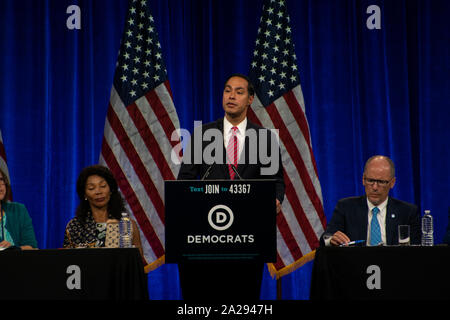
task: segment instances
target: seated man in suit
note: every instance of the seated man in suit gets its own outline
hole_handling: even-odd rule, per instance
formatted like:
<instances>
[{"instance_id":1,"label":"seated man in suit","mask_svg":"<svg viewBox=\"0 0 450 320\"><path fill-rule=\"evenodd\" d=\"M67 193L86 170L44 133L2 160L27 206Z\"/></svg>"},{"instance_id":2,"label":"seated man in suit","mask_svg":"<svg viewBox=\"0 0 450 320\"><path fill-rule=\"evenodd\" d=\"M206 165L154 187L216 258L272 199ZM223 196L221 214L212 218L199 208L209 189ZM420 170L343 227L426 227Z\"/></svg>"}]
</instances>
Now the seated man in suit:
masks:
<instances>
[{"instance_id":1,"label":"seated man in suit","mask_svg":"<svg viewBox=\"0 0 450 320\"><path fill-rule=\"evenodd\" d=\"M186 149L178 176L178 180L204 179L209 180L256 179L275 179L275 193L276 211L280 211L285 189L281 159L281 155L278 143L274 143L273 134L269 131L247 120L247 111L254 98L254 88L247 76L239 74L234 74L227 79L224 87L222 105L225 112L225 117L213 122L206 124L195 130L189 145ZM243 259L235 261L211 260L179 262L180 283L184 300L212 301L219 302L234 300L259 300L264 262ZM195 161L205 150L209 150L211 142L198 137L208 130L212 132L220 133L213 143L215 147L214 161L208 164L204 158L200 161ZM256 152L259 156L261 148L265 149L263 153L268 155L272 162L276 163L273 170L265 171L271 164L258 158L254 158ZM261 136L255 135L257 140L252 142L248 135L253 132L266 133ZM262 140L265 134L266 141Z\"/></svg>"},{"instance_id":2,"label":"seated man in suit","mask_svg":"<svg viewBox=\"0 0 450 320\"><path fill-rule=\"evenodd\" d=\"M391 158L379 155L369 158L365 164L362 181L365 188L366 196L352 197L339 200L335 208L331 220L327 223L327 228L321 239L321 244L334 246L345 245L351 241L365 240L367 245L377 245L381 244L394 245L398 244L398 225L410 225L411 244L420 244L421 233L420 228L420 218L417 206L388 196L389 192L395 185L395 168Z\"/></svg>"}]
</instances>

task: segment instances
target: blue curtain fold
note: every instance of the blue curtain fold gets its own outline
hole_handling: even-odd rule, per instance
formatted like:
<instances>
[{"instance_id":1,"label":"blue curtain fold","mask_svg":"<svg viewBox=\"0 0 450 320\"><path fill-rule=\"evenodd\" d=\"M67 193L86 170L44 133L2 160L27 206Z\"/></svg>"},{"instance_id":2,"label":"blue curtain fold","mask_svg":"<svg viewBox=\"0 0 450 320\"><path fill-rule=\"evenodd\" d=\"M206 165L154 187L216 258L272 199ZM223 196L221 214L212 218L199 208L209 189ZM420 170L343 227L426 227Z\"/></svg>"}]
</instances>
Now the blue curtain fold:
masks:
<instances>
[{"instance_id":1,"label":"blue curtain fold","mask_svg":"<svg viewBox=\"0 0 450 320\"><path fill-rule=\"evenodd\" d=\"M391 194L395 197L417 204L421 210L430 209L435 219L435 241L441 243L448 221L450 174L449 164L450 117L449 58L450 38L447 15L450 10L450 2L443 0L287 0L301 81L327 219L339 198L363 193L361 178L364 162L373 154L389 155L396 164L397 183ZM1 0L0 5L0 121L12 183L14 200L25 204L31 214L40 249L62 247L63 232L78 203L74 186L81 168L98 162L110 92L128 4L127 0L24 0ZM234 72L248 73L262 10L262 0L151 0L150 5L157 27L175 103L182 127L192 131L195 119L206 123L222 116L221 98L225 77ZM150 299L180 299L180 290L176 265L166 265L149 274ZM312 262L283 278L283 299L308 299ZM81 9L81 30L68 30L66 7L76 4ZM368 5L379 5L381 14L381 29L369 30L366 25ZM264 276L262 298L276 299L276 285L266 271Z\"/></svg>"}]
</instances>

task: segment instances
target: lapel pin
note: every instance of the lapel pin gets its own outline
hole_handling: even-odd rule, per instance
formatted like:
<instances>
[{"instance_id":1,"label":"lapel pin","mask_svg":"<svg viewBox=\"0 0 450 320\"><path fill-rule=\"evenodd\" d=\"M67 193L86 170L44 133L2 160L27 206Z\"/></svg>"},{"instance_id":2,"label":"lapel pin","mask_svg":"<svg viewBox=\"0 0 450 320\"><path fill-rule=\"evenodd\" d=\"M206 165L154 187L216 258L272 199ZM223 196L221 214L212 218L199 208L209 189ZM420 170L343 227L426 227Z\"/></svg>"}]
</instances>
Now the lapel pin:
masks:
<instances>
[{"instance_id":1,"label":"lapel pin","mask_svg":"<svg viewBox=\"0 0 450 320\"><path fill-rule=\"evenodd\" d=\"M391 214L391 218L395 218L395 214Z\"/></svg>"}]
</instances>

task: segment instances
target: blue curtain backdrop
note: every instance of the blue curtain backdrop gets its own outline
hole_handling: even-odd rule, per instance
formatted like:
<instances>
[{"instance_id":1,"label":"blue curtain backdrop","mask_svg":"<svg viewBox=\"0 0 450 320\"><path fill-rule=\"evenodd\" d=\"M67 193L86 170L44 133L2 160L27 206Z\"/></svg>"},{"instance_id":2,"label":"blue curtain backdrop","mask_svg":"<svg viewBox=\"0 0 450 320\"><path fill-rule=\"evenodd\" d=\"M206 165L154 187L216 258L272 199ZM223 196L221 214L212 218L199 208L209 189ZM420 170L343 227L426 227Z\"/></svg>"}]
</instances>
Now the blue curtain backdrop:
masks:
<instances>
[{"instance_id":1,"label":"blue curtain backdrop","mask_svg":"<svg viewBox=\"0 0 450 320\"><path fill-rule=\"evenodd\" d=\"M391 195L417 204L421 210L430 209L435 219L435 239L440 244L447 226L450 188L449 143L450 139L449 36L448 17L450 2L446 0L285 0L290 15L301 81L327 219L331 217L336 201L343 197L362 194L361 176L364 163L372 154L388 154L397 165L397 183ZM61 248L65 225L73 215L78 202L74 184L81 168L98 162L106 113L127 6L127 0L71 0L0 0L0 122L11 175L14 200L25 204L32 217L40 248ZM150 4L157 26L181 127L191 130L195 119L207 122L222 116L221 97L224 79L233 72L248 73L262 9L262 0L152 0ZM173 265L166 265L149 274L150 298L155 299L180 299L177 270ZM283 299L308 299L311 268L310 263L283 278ZM381 10L381 29L369 30L366 25L368 5L378 5ZM67 29L67 7L75 4L81 8L81 30ZM276 283L265 273L262 298L276 299Z\"/></svg>"}]
</instances>

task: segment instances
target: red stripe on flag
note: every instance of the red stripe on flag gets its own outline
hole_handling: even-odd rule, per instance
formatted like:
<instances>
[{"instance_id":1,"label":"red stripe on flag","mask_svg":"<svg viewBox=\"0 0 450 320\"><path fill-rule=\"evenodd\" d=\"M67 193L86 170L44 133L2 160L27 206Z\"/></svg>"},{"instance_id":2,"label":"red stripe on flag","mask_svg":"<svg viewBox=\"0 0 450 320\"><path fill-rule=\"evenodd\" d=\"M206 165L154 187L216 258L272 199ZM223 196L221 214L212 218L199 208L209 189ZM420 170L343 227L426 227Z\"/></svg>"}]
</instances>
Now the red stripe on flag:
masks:
<instances>
[{"instance_id":1,"label":"red stripe on flag","mask_svg":"<svg viewBox=\"0 0 450 320\"><path fill-rule=\"evenodd\" d=\"M173 101L173 95L171 89L169 80L167 80L164 82L164 86L165 86L167 91L168 91L172 101Z\"/></svg>"},{"instance_id":2,"label":"red stripe on flag","mask_svg":"<svg viewBox=\"0 0 450 320\"><path fill-rule=\"evenodd\" d=\"M134 191L116 159L111 149L104 138L102 145L102 155L107 165L113 173L125 198L131 209L143 233L156 256L161 257L164 253L163 245L157 236L153 227L149 221Z\"/></svg>"},{"instance_id":3,"label":"red stripe on flag","mask_svg":"<svg viewBox=\"0 0 450 320\"><path fill-rule=\"evenodd\" d=\"M294 214L307 240L310 247L315 249L318 245L318 239L309 221L306 216L289 176L284 171L284 180L286 186L285 193L291 205ZM278 225L281 233L288 247L295 259L298 259L302 257L301 251L286 221L284 219L285 225ZM279 117L272 117L269 113L276 129L288 131L284 124L279 116L278 111L272 113L274 116L275 114ZM248 115L251 121L258 122L261 126L261 122L259 121L251 108L248 108ZM274 118L278 119L278 121L283 123L283 127L275 124ZM282 136L280 132L280 137L287 147L285 140L282 139ZM289 134L287 135L292 139ZM280 220L281 223L284 220ZM297 251L295 247L299 249ZM292 143L291 145L296 145Z\"/></svg>"},{"instance_id":4,"label":"red stripe on flag","mask_svg":"<svg viewBox=\"0 0 450 320\"><path fill-rule=\"evenodd\" d=\"M304 235L308 242L309 246L314 250L319 244L317 236L314 230L311 225L310 221L307 218L301 203L297 195L293 185L289 176L285 174L284 178L286 186L286 196L288 199L293 210L293 212L302 230Z\"/></svg>"},{"instance_id":5,"label":"red stripe on flag","mask_svg":"<svg viewBox=\"0 0 450 320\"><path fill-rule=\"evenodd\" d=\"M289 226L285 216L283 212L279 212L281 213L277 215L277 225L280 231L280 233L283 238L285 243L291 254L291 255L294 259L295 260L302 257L302 252Z\"/></svg>"},{"instance_id":6,"label":"red stripe on flag","mask_svg":"<svg viewBox=\"0 0 450 320\"><path fill-rule=\"evenodd\" d=\"M296 146L295 142L291 136L282 119L278 112L277 107L273 103L267 107L266 110L272 120L275 128L279 129L279 133L280 137L296 168L299 174L306 191L317 213L323 212L322 203L315 189L299 151Z\"/></svg>"},{"instance_id":7,"label":"red stripe on flag","mask_svg":"<svg viewBox=\"0 0 450 320\"><path fill-rule=\"evenodd\" d=\"M305 115L299 103L292 90L290 90L283 96L292 113L294 118L298 124L303 135L308 144L311 160L317 177L318 173L315 160L312 149L308 123Z\"/></svg>"},{"instance_id":8,"label":"red stripe on flag","mask_svg":"<svg viewBox=\"0 0 450 320\"><path fill-rule=\"evenodd\" d=\"M153 134L152 130L148 127L147 123L136 104L134 103L127 107L128 112L135 125L139 132L147 148L151 154L154 161L158 167L164 180L174 180L175 178L162 152L156 139Z\"/></svg>"},{"instance_id":9,"label":"red stripe on flag","mask_svg":"<svg viewBox=\"0 0 450 320\"><path fill-rule=\"evenodd\" d=\"M156 90L152 90L145 95L149 103L160 123L167 137L169 137L170 144L174 147L179 141L171 141L170 137L171 137L173 132L175 131L175 127L170 118L167 112L166 108L161 102L158 96L155 91Z\"/></svg>"},{"instance_id":10,"label":"red stripe on flag","mask_svg":"<svg viewBox=\"0 0 450 320\"><path fill-rule=\"evenodd\" d=\"M5 163L6 161L6 152L4 147L3 142L0 141L0 157L4 159Z\"/></svg>"},{"instance_id":11,"label":"red stripe on flag","mask_svg":"<svg viewBox=\"0 0 450 320\"><path fill-rule=\"evenodd\" d=\"M130 140L128 134L124 129L118 117L110 104L107 114L107 118L109 122L112 129L116 135L121 145L136 173L139 173L138 176L142 184L150 198L160 219L164 222L164 205L162 200L157 190L142 161Z\"/></svg>"},{"instance_id":12,"label":"red stripe on flag","mask_svg":"<svg viewBox=\"0 0 450 320\"><path fill-rule=\"evenodd\" d=\"M251 122L252 122L260 126L262 126L262 124L261 122L256 115L254 111L250 106L247 110L247 116Z\"/></svg>"},{"instance_id":13,"label":"red stripe on flag","mask_svg":"<svg viewBox=\"0 0 450 320\"><path fill-rule=\"evenodd\" d=\"M276 263L273 264L276 269L279 270L285 267L286 266L283 261L279 253L277 251L277 258Z\"/></svg>"}]
</instances>

